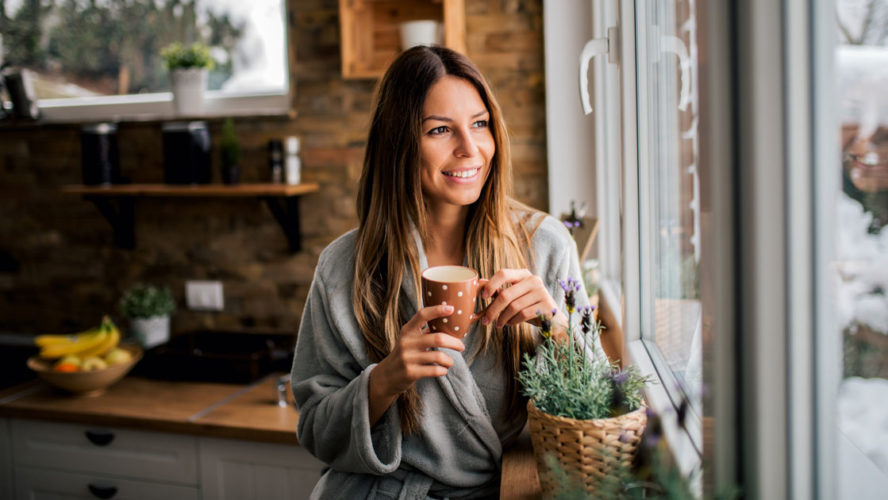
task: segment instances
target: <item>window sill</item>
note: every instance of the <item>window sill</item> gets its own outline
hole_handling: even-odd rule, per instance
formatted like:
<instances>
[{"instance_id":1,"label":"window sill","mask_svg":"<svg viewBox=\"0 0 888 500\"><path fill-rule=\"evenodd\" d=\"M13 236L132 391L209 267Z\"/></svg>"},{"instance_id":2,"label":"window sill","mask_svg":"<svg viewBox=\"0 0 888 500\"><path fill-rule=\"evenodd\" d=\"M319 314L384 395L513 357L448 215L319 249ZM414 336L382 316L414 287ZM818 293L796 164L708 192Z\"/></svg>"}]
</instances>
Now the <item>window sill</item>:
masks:
<instances>
[{"instance_id":1,"label":"window sill","mask_svg":"<svg viewBox=\"0 0 888 500\"><path fill-rule=\"evenodd\" d=\"M664 386L660 383L647 384L644 390L646 400L650 408L659 415L663 430L663 436L666 440L672 453L672 457L682 474L686 477L701 467L701 452L694 443L699 441L690 435L689 430L679 425L675 408ZM659 377L642 340L634 340L627 344L630 359L638 367L642 374L659 381ZM700 477L698 473L693 479L693 488L699 495L700 489ZM700 429L700 422L685 425L690 429ZM688 422L695 418L689 410L687 418Z\"/></svg>"},{"instance_id":2,"label":"window sill","mask_svg":"<svg viewBox=\"0 0 888 500\"><path fill-rule=\"evenodd\" d=\"M176 113L173 107L172 94L168 92L139 95L94 97L73 99L38 100L41 115L38 121L16 121L0 122L5 126L38 126L48 124L97 122L97 121L138 122L216 118L232 116L281 117L292 117L294 113L291 108L291 96L285 93L276 93L241 95L227 95L211 91L205 95L204 112L197 116L183 116Z\"/></svg>"}]
</instances>

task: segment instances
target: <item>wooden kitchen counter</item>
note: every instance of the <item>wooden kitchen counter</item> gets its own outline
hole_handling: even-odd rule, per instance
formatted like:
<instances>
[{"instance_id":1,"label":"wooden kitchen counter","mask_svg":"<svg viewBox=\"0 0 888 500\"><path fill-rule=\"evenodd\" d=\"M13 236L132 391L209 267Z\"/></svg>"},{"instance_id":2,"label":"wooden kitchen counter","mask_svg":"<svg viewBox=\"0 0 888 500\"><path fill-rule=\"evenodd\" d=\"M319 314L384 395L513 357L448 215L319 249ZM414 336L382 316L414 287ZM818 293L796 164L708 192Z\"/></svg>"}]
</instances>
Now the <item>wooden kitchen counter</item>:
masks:
<instances>
[{"instance_id":1,"label":"wooden kitchen counter","mask_svg":"<svg viewBox=\"0 0 888 500\"><path fill-rule=\"evenodd\" d=\"M502 462L500 500L537 500L541 498L541 488L529 434L526 428L516 444L504 451Z\"/></svg>"},{"instance_id":2,"label":"wooden kitchen counter","mask_svg":"<svg viewBox=\"0 0 888 500\"><path fill-rule=\"evenodd\" d=\"M247 385L154 380L132 376L125 378L107 389L106 393L93 397L79 397L69 395L41 382L29 382L0 393L0 416L16 418L28 418L95 425L123 427L276 443L297 444L296 427L298 416L288 389L288 401L292 404L284 408L277 406L275 386L279 374L273 374L255 383Z\"/></svg>"}]
</instances>

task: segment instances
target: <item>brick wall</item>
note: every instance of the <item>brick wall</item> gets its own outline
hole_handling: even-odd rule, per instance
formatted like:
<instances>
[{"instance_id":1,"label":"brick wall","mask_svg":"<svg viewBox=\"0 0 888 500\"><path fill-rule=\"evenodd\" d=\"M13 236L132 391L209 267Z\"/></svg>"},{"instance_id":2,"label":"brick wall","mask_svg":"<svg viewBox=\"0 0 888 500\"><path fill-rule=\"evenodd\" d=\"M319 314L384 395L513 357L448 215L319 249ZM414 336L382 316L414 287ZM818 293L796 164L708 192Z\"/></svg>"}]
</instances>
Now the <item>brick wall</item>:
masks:
<instances>
[{"instance_id":1,"label":"brick wall","mask_svg":"<svg viewBox=\"0 0 888 500\"><path fill-rule=\"evenodd\" d=\"M57 190L62 186L81 182L79 125L0 126L0 332L67 332L96 324L108 312L123 324L115 305L125 288L139 280L172 287L179 305L173 320L174 333L199 329L296 332L318 254L334 238L356 225L354 203L375 80L343 80L340 75L338 4L336 0L289 0L292 37L296 50L296 66L291 70L296 83L295 118L237 118L234 124L242 146L241 181L267 180L267 140L296 134L302 141L303 180L320 183L321 192L302 198L303 252L289 254L285 237L264 204L252 199L180 199L146 198L135 200L136 249L125 251L114 246L111 229L92 204ZM487 0L466 2L468 54L490 79L511 130L518 199L544 210L547 206L541 0ZM118 133L122 173L136 182L161 182L162 176L160 123L120 123ZM188 279L222 280L225 294L225 312L217 313L189 312L184 305L184 281ZM221 121L209 120L215 148L221 132ZM220 182L218 154L214 154L214 182Z\"/></svg>"}]
</instances>

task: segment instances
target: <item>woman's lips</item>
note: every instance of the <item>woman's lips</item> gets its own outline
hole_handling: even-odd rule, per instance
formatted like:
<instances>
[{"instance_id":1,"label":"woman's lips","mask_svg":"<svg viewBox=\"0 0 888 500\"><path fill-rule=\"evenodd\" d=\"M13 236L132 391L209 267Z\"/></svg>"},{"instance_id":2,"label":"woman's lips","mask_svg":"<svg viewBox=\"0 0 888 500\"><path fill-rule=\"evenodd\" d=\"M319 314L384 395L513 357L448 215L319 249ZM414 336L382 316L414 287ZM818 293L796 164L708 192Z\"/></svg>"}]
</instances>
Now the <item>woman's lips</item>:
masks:
<instances>
[{"instance_id":1,"label":"woman's lips","mask_svg":"<svg viewBox=\"0 0 888 500\"><path fill-rule=\"evenodd\" d=\"M461 183L474 181L478 176L481 170L480 166L475 168L461 169L441 172L450 180Z\"/></svg>"}]
</instances>

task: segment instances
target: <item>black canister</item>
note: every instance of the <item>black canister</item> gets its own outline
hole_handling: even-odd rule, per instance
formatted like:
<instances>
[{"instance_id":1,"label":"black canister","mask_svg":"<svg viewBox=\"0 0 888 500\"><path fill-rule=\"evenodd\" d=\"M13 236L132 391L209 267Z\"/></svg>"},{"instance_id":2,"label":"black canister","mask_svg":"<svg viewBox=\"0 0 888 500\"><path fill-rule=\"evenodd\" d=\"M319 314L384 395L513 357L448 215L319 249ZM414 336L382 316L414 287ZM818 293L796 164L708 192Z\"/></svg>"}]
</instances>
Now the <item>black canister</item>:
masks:
<instances>
[{"instance_id":1,"label":"black canister","mask_svg":"<svg viewBox=\"0 0 888 500\"><path fill-rule=\"evenodd\" d=\"M212 180L212 174L210 154L211 150L210 134L206 122L201 121L175 122L165 123L162 127L163 139L164 181L169 184L209 184Z\"/></svg>"},{"instance_id":2,"label":"black canister","mask_svg":"<svg viewBox=\"0 0 888 500\"><path fill-rule=\"evenodd\" d=\"M97 123L83 126L81 130L82 164L83 184L88 185L107 185L120 183L121 178L120 174L117 135L117 126L112 123Z\"/></svg>"}]
</instances>

